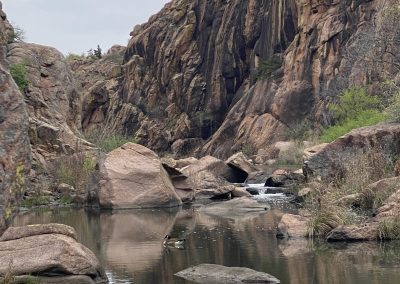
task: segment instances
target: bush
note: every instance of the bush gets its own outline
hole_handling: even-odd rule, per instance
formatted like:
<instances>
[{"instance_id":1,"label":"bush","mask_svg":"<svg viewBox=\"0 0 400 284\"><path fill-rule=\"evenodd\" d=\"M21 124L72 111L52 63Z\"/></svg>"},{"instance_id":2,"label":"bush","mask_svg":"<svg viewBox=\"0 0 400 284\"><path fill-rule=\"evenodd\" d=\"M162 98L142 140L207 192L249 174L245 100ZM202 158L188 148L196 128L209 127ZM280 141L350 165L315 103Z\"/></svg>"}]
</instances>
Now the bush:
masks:
<instances>
[{"instance_id":1,"label":"bush","mask_svg":"<svg viewBox=\"0 0 400 284\"><path fill-rule=\"evenodd\" d=\"M136 138L132 137L130 137L115 133L109 133L105 134L98 131L95 131L90 133L86 133L85 137L86 135L87 140L94 144L100 149L106 153L108 153L117 148L129 142L136 143L138 143L137 142Z\"/></svg>"},{"instance_id":2,"label":"bush","mask_svg":"<svg viewBox=\"0 0 400 284\"><path fill-rule=\"evenodd\" d=\"M381 109L382 105L380 100L378 97L369 95L364 88L351 88L344 91L339 97L339 101L337 104L333 104L329 105L328 109L334 118L338 123L342 123L352 119L356 119L358 117L366 111L375 110Z\"/></svg>"},{"instance_id":3,"label":"bush","mask_svg":"<svg viewBox=\"0 0 400 284\"><path fill-rule=\"evenodd\" d=\"M346 223L346 217L342 209L343 208L330 206L329 207L325 207L320 210L316 211L311 220L309 224L308 233L309 237L320 237L324 238L335 228Z\"/></svg>"},{"instance_id":4,"label":"bush","mask_svg":"<svg viewBox=\"0 0 400 284\"><path fill-rule=\"evenodd\" d=\"M50 204L51 200L50 196L39 196L37 197L32 197L25 199L21 202L21 206L24 207L32 207L48 205Z\"/></svg>"},{"instance_id":5,"label":"bush","mask_svg":"<svg viewBox=\"0 0 400 284\"><path fill-rule=\"evenodd\" d=\"M14 24L13 30L9 33L8 38L8 43L19 42L24 41L25 37L25 31L21 28L15 25Z\"/></svg>"},{"instance_id":6,"label":"bush","mask_svg":"<svg viewBox=\"0 0 400 284\"><path fill-rule=\"evenodd\" d=\"M388 118L391 122L395 122L400 123L400 92L396 93L393 98L391 103L387 109Z\"/></svg>"},{"instance_id":7,"label":"bush","mask_svg":"<svg viewBox=\"0 0 400 284\"><path fill-rule=\"evenodd\" d=\"M361 127L374 125L378 123L386 120L387 118L386 114L377 110L364 110L359 113L356 117L352 118L348 118L343 122L328 128L323 131L320 137L321 141L326 143L331 142L340 137L348 133L352 130Z\"/></svg>"},{"instance_id":8,"label":"bush","mask_svg":"<svg viewBox=\"0 0 400 284\"><path fill-rule=\"evenodd\" d=\"M82 192L86 190L91 181L91 179L95 169L95 163L92 157L88 156L85 152L79 152L71 156L62 157L52 162L50 166L50 170L52 174L58 183L64 183L72 186L76 189Z\"/></svg>"},{"instance_id":9,"label":"bush","mask_svg":"<svg viewBox=\"0 0 400 284\"><path fill-rule=\"evenodd\" d=\"M267 79L272 77L274 72L279 69L282 65L282 59L278 56L274 55L266 60L261 60L257 69L257 76L256 74L257 79Z\"/></svg>"},{"instance_id":10,"label":"bush","mask_svg":"<svg viewBox=\"0 0 400 284\"><path fill-rule=\"evenodd\" d=\"M83 53L80 55L72 53L68 53L65 58L66 61L82 60L86 59L85 53L84 55Z\"/></svg>"},{"instance_id":11,"label":"bush","mask_svg":"<svg viewBox=\"0 0 400 284\"><path fill-rule=\"evenodd\" d=\"M379 238L382 240L396 240L400 239L400 217L396 217L394 218L389 218L384 220L379 223L378 232L379 230Z\"/></svg>"},{"instance_id":12,"label":"bush","mask_svg":"<svg viewBox=\"0 0 400 284\"><path fill-rule=\"evenodd\" d=\"M23 93L27 91L28 85L29 83L27 79L27 74L28 72L26 63L22 62L22 63L10 65L10 73L21 92L23 92Z\"/></svg>"}]
</instances>

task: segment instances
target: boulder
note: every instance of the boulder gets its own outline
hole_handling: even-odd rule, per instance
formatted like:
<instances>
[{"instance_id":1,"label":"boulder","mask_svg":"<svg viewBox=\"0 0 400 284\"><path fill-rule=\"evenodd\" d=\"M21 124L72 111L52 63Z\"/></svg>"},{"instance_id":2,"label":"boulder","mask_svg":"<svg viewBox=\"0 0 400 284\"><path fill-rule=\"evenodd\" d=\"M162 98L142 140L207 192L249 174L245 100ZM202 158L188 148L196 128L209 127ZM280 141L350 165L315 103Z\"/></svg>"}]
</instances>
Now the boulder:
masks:
<instances>
[{"instance_id":1,"label":"boulder","mask_svg":"<svg viewBox=\"0 0 400 284\"><path fill-rule=\"evenodd\" d=\"M247 173L239 168L234 168L229 166L223 161L214 157L210 156L206 156L184 168L182 170L183 173L190 177L192 175L197 174L203 171L208 171L213 173L216 177L221 178L233 183L240 183L245 181L247 177Z\"/></svg>"},{"instance_id":2,"label":"boulder","mask_svg":"<svg viewBox=\"0 0 400 284\"><path fill-rule=\"evenodd\" d=\"M378 226L379 226L377 222L370 222L372 223L367 223L360 225L343 225L339 226L331 231L327 237L327 241L331 242L342 241L370 241L378 239Z\"/></svg>"},{"instance_id":3,"label":"boulder","mask_svg":"<svg viewBox=\"0 0 400 284\"><path fill-rule=\"evenodd\" d=\"M282 220L278 223L277 230L277 237L280 238L298 238L307 237L308 235L308 229L309 219L305 217L298 215L288 214L284 214L281 219Z\"/></svg>"},{"instance_id":4,"label":"boulder","mask_svg":"<svg viewBox=\"0 0 400 284\"><path fill-rule=\"evenodd\" d=\"M252 195L251 193L247 191L245 187L235 187L233 191L231 193L233 198L244 197L251 197Z\"/></svg>"},{"instance_id":5,"label":"boulder","mask_svg":"<svg viewBox=\"0 0 400 284\"><path fill-rule=\"evenodd\" d=\"M179 170L170 166L167 164L163 163L163 166L169 175L171 179L174 186L176 192L182 201L183 202L190 202L194 200L195 198L195 192L192 185L190 183L187 176L185 175Z\"/></svg>"},{"instance_id":6,"label":"boulder","mask_svg":"<svg viewBox=\"0 0 400 284\"><path fill-rule=\"evenodd\" d=\"M285 187L292 186L297 184L302 183L305 181L305 176L298 172L292 172L287 170L283 170L279 169L281 170L277 170L265 181L265 186L270 187Z\"/></svg>"},{"instance_id":7,"label":"boulder","mask_svg":"<svg viewBox=\"0 0 400 284\"><path fill-rule=\"evenodd\" d=\"M34 275L46 277L61 276L75 276L79 279L85 279L85 283L108 283L106 275L97 258L89 249L76 241L76 234L74 229L65 225L52 224L46 225L37 225L25 227L21 227L9 228L4 234L3 239L0 243L0 274L3 275L8 272L15 276ZM54 282L43 282L46 283L56 283Z\"/></svg>"},{"instance_id":8,"label":"boulder","mask_svg":"<svg viewBox=\"0 0 400 284\"><path fill-rule=\"evenodd\" d=\"M226 160L226 164L232 168L239 175L243 175L244 171L247 175L245 179L242 181L245 181L251 173L258 172L258 170L247 158L242 152L240 152L233 155L229 158Z\"/></svg>"},{"instance_id":9,"label":"boulder","mask_svg":"<svg viewBox=\"0 0 400 284\"><path fill-rule=\"evenodd\" d=\"M177 193L167 172L164 168L158 156L151 150L143 146L132 143L128 143L114 150L108 154L100 170L99 195L99 203L101 208L115 209L144 208L172 207L181 205L182 202Z\"/></svg>"},{"instance_id":10,"label":"boulder","mask_svg":"<svg viewBox=\"0 0 400 284\"><path fill-rule=\"evenodd\" d=\"M248 268L240 267L227 267L219 265L213 264L201 264L196 266L188 268L175 274L177 276L196 283L202 283L206 284L210 283L217 284L252 283L281 283L278 279L271 275L263 272L259 272Z\"/></svg>"},{"instance_id":11,"label":"boulder","mask_svg":"<svg viewBox=\"0 0 400 284\"><path fill-rule=\"evenodd\" d=\"M227 201L220 202L213 204L207 205L200 208L199 211L204 213L232 218L238 217L239 218L251 216L257 216L262 213L269 209L268 205L260 203L253 199L249 197L241 197L239 198L235 198L231 200Z\"/></svg>"},{"instance_id":12,"label":"boulder","mask_svg":"<svg viewBox=\"0 0 400 284\"><path fill-rule=\"evenodd\" d=\"M50 224L31 225L20 227L11 227L6 230L0 238L0 242L25 238L33 236L43 235L50 234L57 234L64 235L77 240L76 231L72 227L60 224L52 223L48 223Z\"/></svg>"},{"instance_id":13,"label":"boulder","mask_svg":"<svg viewBox=\"0 0 400 284\"><path fill-rule=\"evenodd\" d=\"M214 198L230 198L230 194L234 189L236 187L228 183L224 178L218 177L209 171L205 170L199 172L195 174L190 175L187 181L192 187L195 191L196 199L207 198L213 199Z\"/></svg>"},{"instance_id":14,"label":"boulder","mask_svg":"<svg viewBox=\"0 0 400 284\"><path fill-rule=\"evenodd\" d=\"M382 124L356 129L328 144L319 145L305 151L303 170L304 174L308 177L317 176L324 180L330 181L339 178L345 178L346 172L346 167L363 154L363 164L370 163L374 165L377 154L383 157L394 157L400 154L400 124L396 123L391 124ZM373 176L377 174L377 168L373 166L369 167L364 167L371 172L365 173Z\"/></svg>"},{"instance_id":15,"label":"boulder","mask_svg":"<svg viewBox=\"0 0 400 284\"><path fill-rule=\"evenodd\" d=\"M389 197L384 203L384 205L377 209L377 218L396 217L400 216L400 190L398 190Z\"/></svg>"}]
</instances>

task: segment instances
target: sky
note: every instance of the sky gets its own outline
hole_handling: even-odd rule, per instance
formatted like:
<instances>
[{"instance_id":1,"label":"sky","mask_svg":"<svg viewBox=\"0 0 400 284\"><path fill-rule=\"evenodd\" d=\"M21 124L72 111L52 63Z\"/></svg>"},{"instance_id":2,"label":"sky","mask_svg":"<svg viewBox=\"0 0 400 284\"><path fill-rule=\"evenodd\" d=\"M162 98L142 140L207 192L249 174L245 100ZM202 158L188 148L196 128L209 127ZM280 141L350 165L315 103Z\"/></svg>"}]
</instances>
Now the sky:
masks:
<instances>
[{"instance_id":1,"label":"sky","mask_svg":"<svg viewBox=\"0 0 400 284\"><path fill-rule=\"evenodd\" d=\"M8 20L13 24L23 29L25 33L25 41L54 47L66 54L71 53L80 54L94 48L99 44L104 53L114 44L126 45L130 37L129 34L135 25L146 22L150 16L158 12L169 0L0 0L3 4L3 10L7 15Z\"/></svg>"}]
</instances>

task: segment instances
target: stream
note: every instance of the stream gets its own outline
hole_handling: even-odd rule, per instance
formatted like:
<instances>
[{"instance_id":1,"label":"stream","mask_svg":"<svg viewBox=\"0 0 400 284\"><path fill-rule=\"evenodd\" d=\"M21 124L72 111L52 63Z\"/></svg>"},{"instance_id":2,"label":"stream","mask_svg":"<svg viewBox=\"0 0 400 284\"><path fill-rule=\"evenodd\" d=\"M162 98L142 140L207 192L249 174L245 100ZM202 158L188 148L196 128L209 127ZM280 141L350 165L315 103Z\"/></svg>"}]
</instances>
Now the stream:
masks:
<instances>
[{"instance_id":1,"label":"stream","mask_svg":"<svg viewBox=\"0 0 400 284\"><path fill-rule=\"evenodd\" d=\"M51 222L67 224L75 228L78 234L78 239L95 253L106 270L110 283L126 284L131 283L143 284L172 283L184 284L193 283L176 277L174 273L194 265L205 263L211 263L229 266L242 266L269 273L280 279L281 283L302 284L391 284L400 283L400 242L376 243L344 243L330 244L302 239L296 240L278 240L275 236L275 228L280 217L283 213L295 211L282 194L273 195L262 193L254 198L261 202L269 203L273 209L259 214L240 217L223 217L200 212L197 205L187 207L164 210L139 210L105 211L67 208L43 209L21 212L14 221L15 226ZM162 247L163 237L168 234L174 237L185 237L186 241L184 249Z\"/></svg>"}]
</instances>

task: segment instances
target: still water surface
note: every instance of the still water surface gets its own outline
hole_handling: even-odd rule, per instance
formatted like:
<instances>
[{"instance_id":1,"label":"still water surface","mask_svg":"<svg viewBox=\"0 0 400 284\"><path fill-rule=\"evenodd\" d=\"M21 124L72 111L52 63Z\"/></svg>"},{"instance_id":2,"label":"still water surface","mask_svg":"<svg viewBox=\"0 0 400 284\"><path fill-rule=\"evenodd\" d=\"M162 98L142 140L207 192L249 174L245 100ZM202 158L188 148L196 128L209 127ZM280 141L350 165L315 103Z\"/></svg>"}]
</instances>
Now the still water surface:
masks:
<instances>
[{"instance_id":1,"label":"still water surface","mask_svg":"<svg viewBox=\"0 0 400 284\"><path fill-rule=\"evenodd\" d=\"M400 284L400 243L376 243L342 244L331 245L303 240L282 241L276 239L274 230L278 216L290 209L280 206L261 214L237 218L208 215L198 211L196 207L171 210L141 210L110 212L103 212L81 209L55 209L21 213L15 220L14 225L57 222L73 226L78 232L79 240L95 253L105 268L111 283L132 283L143 284L172 283L185 284L192 283L175 277L174 273L191 266L203 263L213 263L228 266L242 266L269 273L280 279L281 283L302 284ZM176 237L186 237L186 247L182 250L173 248L165 249L161 241L166 234Z\"/></svg>"}]
</instances>

